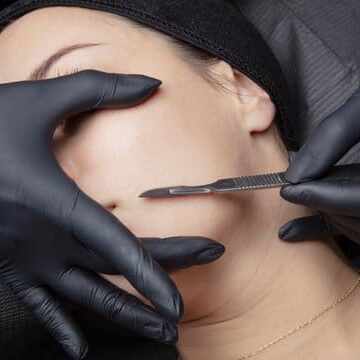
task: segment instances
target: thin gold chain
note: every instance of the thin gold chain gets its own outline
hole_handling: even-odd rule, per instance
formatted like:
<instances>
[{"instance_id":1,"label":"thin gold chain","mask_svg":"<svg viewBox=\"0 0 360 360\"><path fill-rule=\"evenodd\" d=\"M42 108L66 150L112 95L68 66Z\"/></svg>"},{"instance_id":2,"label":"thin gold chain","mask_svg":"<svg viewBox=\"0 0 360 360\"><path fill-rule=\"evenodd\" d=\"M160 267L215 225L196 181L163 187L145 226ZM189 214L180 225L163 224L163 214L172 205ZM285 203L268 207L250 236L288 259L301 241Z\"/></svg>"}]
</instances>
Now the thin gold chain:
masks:
<instances>
[{"instance_id":1,"label":"thin gold chain","mask_svg":"<svg viewBox=\"0 0 360 360\"><path fill-rule=\"evenodd\" d=\"M247 355L241 357L237 360L245 360L257 355L265 350L271 346L300 330L311 324L321 316L330 310L350 296L360 282L360 275L351 287L346 293L324 309L315 315L310 319L302 324L298 326L284 335L276 338L269 343L263 346L257 350Z\"/></svg>"}]
</instances>

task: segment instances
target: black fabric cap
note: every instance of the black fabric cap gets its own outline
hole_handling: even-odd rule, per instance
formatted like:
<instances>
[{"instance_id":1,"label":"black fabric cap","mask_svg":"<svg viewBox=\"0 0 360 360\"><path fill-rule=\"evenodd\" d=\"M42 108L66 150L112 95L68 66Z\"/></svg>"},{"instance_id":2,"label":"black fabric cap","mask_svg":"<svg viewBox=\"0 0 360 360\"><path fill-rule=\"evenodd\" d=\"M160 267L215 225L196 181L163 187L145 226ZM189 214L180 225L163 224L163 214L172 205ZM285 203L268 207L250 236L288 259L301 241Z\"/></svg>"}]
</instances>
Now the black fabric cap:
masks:
<instances>
[{"instance_id":1,"label":"black fabric cap","mask_svg":"<svg viewBox=\"0 0 360 360\"><path fill-rule=\"evenodd\" d=\"M165 33L203 50L227 62L247 76L268 92L277 109L276 122L282 139L288 151L298 151L301 145L298 136L299 132L297 128L299 124L297 117L298 112L282 70L276 58L262 36L240 11L223 0L18 0L3 8L0 14L0 30L17 18L33 10L50 6L75 6L106 11L120 15L136 21Z\"/></svg>"}]
</instances>

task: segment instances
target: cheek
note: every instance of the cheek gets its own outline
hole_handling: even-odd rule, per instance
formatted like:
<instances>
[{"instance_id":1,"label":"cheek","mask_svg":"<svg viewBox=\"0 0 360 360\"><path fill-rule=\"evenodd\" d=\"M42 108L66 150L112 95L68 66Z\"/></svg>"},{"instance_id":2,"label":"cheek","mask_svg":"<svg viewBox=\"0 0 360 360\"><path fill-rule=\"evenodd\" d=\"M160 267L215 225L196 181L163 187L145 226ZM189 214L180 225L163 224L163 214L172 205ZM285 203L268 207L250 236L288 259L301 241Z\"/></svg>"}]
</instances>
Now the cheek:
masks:
<instances>
[{"instance_id":1,"label":"cheek","mask_svg":"<svg viewBox=\"0 0 360 360\"><path fill-rule=\"evenodd\" d=\"M222 232L221 224L228 227L229 209L233 212L234 197L230 196L217 197L210 195L156 199L137 198L140 193L153 188L167 186L204 184L228 177L239 176L248 172L249 161L245 153L245 145L238 140L242 135L225 113L215 106L211 98L205 95L198 100L201 105L197 106L192 97L177 93L177 97L170 97L165 94L160 94L159 99L147 103L139 107L110 113L107 120L102 123L103 141L97 140L99 144L92 160L93 164L88 168L97 168L102 165L102 178L117 199L117 206L114 212L128 226L139 235L168 236L184 234L209 236L214 235L213 224L217 224L217 234ZM89 143L96 143L95 136L99 137L99 129L93 128L94 141ZM103 150L101 161L98 156L99 148Z\"/></svg>"}]
</instances>

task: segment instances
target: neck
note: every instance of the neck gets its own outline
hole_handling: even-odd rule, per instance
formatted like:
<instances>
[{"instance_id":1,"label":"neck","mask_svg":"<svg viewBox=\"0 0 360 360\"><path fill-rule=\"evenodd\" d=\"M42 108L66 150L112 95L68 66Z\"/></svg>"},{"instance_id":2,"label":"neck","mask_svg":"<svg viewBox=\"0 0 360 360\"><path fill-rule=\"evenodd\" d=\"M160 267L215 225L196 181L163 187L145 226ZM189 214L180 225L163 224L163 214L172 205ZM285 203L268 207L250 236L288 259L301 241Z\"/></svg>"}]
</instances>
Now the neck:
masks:
<instances>
[{"instance_id":1,"label":"neck","mask_svg":"<svg viewBox=\"0 0 360 360\"><path fill-rule=\"evenodd\" d=\"M272 190L273 201L266 201L273 206L264 207L264 212L257 217L257 223L271 218L273 222L255 226L255 230L244 242L242 229L234 229L234 234L226 234L239 241L229 242L225 254L216 262L217 270L210 272L215 275L214 288L208 295L208 302L216 303L215 309L207 315L180 323L178 348L182 359L236 359L255 351L275 339L284 335L309 319L339 298L349 289L358 276L357 272L349 266L329 244L330 239L322 239L314 238L310 241L287 243L280 240L277 235L280 226L291 219L316 214L309 209L288 203L282 199L280 204L278 190ZM314 353L324 356L329 352L329 358L347 359L346 354L354 349L360 331L353 326L359 321L360 292L356 287L352 296L336 306L313 323L265 350L261 355L260 359L303 359ZM277 212L274 213L274 205L278 203Z\"/></svg>"}]
</instances>

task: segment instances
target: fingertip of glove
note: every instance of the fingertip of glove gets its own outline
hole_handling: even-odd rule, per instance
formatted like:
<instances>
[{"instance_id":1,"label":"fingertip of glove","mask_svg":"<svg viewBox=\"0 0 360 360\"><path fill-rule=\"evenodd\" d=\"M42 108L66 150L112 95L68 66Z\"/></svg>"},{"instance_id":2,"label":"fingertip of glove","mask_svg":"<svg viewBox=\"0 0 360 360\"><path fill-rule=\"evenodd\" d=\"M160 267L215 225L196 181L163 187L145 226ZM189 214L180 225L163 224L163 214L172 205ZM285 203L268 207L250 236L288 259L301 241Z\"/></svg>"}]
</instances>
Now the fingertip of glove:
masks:
<instances>
[{"instance_id":1,"label":"fingertip of glove","mask_svg":"<svg viewBox=\"0 0 360 360\"><path fill-rule=\"evenodd\" d=\"M128 78L133 84L136 83L142 88L148 90L148 91L153 90L160 86L162 83L162 81L158 79L144 75L136 74L132 75L128 75ZM120 78L124 76L119 74Z\"/></svg>"},{"instance_id":2,"label":"fingertip of glove","mask_svg":"<svg viewBox=\"0 0 360 360\"><path fill-rule=\"evenodd\" d=\"M278 232L278 236L281 240L286 241L288 240L287 236L288 232L288 227L286 223L285 225L281 226L281 227Z\"/></svg>"},{"instance_id":3,"label":"fingertip of glove","mask_svg":"<svg viewBox=\"0 0 360 360\"><path fill-rule=\"evenodd\" d=\"M295 191L295 187L290 185L286 185L280 189L280 194L284 199L289 200L295 198L296 193Z\"/></svg>"},{"instance_id":4,"label":"fingertip of glove","mask_svg":"<svg viewBox=\"0 0 360 360\"><path fill-rule=\"evenodd\" d=\"M162 83L162 81L158 79L149 77L147 77L148 81L148 86L152 89L158 88Z\"/></svg>"},{"instance_id":5,"label":"fingertip of glove","mask_svg":"<svg viewBox=\"0 0 360 360\"><path fill-rule=\"evenodd\" d=\"M217 259L224 254L225 250L225 246L221 244L216 244L216 246L207 249L203 251L197 255L196 260L201 263L207 263L213 261Z\"/></svg>"},{"instance_id":6,"label":"fingertip of glove","mask_svg":"<svg viewBox=\"0 0 360 360\"><path fill-rule=\"evenodd\" d=\"M300 225L303 220L302 218L298 219L292 220L281 226L278 232L278 236L282 241L296 243L305 239L303 238L306 237L307 233L304 229L300 227Z\"/></svg>"},{"instance_id":7,"label":"fingertip of glove","mask_svg":"<svg viewBox=\"0 0 360 360\"><path fill-rule=\"evenodd\" d=\"M125 107L134 106L139 104L151 97L157 90L157 89L162 83L160 80L143 75L119 75L116 79L116 83L112 92L113 96L110 97L112 103L115 99L119 99L120 103L116 104Z\"/></svg>"}]
</instances>

